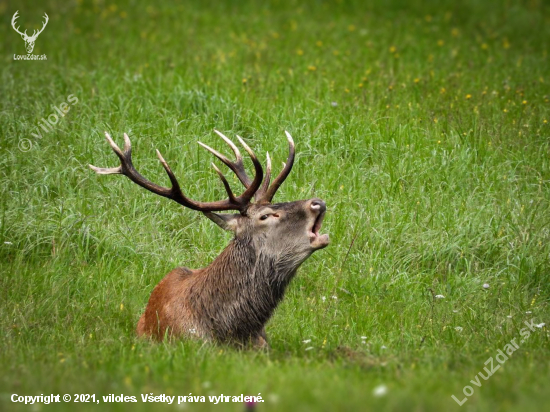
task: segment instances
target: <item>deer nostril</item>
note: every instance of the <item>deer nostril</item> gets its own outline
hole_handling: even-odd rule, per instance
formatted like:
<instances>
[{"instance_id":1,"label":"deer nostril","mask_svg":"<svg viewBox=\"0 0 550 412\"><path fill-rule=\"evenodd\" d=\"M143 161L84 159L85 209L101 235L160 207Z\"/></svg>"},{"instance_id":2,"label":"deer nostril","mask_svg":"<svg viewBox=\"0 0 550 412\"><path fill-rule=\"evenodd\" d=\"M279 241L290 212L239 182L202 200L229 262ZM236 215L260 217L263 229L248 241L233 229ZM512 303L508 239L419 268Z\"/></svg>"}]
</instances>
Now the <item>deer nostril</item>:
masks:
<instances>
[{"instance_id":1,"label":"deer nostril","mask_svg":"<svg viewBox=\"0 0 550 412\"><path fill-rule=\"evenodd\" d=\"M326 206L325 202L319 199L315 199L311 201L310 208L313 210L317 210L324 211L326 210Z\"/></svg>"}]
</instances>

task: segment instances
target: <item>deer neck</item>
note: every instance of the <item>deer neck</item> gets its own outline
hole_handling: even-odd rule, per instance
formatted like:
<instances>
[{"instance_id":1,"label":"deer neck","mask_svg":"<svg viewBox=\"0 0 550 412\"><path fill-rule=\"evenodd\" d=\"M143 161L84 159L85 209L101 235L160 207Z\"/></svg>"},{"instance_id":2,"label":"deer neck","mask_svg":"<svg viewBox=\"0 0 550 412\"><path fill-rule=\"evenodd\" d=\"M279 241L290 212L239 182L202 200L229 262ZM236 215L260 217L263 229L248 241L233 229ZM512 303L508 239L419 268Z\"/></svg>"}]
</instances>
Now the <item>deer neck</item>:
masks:
<instances>
[{"instance_id":1,"label":"deer neck","mask_svg":"<svg viewBox=\"0 0 550 412\"><path fill-rule=\"evenodd\" d=\"M207 327L217 339L245 341L258 335L282 298L288 284L293 277L297 268L276 256L270 256L255 245L252 239L234 239L226 248L203 272L200 296L196 297L203 302L197 302L203 311L200 318L209 323Z\"/></svg>"}]
</instances>

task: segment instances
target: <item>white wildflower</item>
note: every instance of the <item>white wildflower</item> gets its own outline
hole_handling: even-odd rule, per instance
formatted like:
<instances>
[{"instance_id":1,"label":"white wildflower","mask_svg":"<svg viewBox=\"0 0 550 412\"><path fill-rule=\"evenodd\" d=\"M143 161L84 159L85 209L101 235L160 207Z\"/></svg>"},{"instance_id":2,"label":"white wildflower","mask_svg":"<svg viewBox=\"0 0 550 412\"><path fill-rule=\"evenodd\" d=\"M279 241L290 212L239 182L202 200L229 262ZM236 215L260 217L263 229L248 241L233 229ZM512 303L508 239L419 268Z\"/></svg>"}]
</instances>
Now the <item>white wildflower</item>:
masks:
<instances>
[{"instance_id":1,"label":"white wildflower","mask_svg":"<svg viewBox=\"0 0 550 412\"><path fill-rule=\"evenodd\" d=\"M387 386L382 384L374 388L373 393L374 396L377 397L381 397L386 395L388 391L388 390Z\"/></svg>"},{"instance_id":2,"label":"white wildflower","mask_svg":"<svg viewBox=\"0 0 550 412\"><path fill-rule=\"evenodd\" d=\"M434 298L439 299L443 299L446 297L443 295L439 294L434 296L436 297Z\"/></svg>"},{"instance_id":3,"label":"white wildflower","mask_svg":"<svg viewBox=\"0 0 550 412\"><path fill-rule=\"evenodd\" d=\"M305 344L307 344L311 342L311 339L308 339L301 341Z\"/></svg>"}]
</instances>

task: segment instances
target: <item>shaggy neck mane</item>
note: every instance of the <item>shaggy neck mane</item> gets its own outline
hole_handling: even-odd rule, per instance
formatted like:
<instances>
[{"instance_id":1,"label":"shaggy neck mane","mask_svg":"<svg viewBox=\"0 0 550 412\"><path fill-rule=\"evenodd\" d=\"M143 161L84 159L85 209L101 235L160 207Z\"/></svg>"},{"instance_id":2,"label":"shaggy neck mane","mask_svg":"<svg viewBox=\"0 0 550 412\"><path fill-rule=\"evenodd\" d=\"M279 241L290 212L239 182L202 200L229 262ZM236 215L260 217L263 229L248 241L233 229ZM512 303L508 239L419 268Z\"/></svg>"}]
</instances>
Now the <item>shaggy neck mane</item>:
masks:
<instances>
[{"instance_id":1,"label":"shaggy neck mane","mask_svg":"<svg viewBox=\"0 0 550 412\"><path fill-rule=\"evenodd\" d=\"M219 339L225 339L244 342L259 334L284 295L286 287L296 272L297 267L290 267L287 262L283 262L276 256L268 256L254 248L251 237L233 240L215 260L198 275L191 294L193 298L192 306L197 318L207 323L213 336Z\"/></svg>"}]
</instances>

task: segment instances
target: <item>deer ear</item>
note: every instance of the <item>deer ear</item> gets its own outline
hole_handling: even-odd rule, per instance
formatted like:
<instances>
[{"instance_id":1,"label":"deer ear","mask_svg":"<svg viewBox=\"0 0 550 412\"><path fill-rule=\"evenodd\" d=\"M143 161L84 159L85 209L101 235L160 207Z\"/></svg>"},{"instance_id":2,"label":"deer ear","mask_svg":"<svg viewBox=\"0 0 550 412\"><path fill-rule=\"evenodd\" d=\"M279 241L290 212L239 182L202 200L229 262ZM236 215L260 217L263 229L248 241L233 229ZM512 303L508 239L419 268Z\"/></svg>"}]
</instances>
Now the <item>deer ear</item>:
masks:
<instances>
[{"instance_id":1,"label":"deer ear","mask_svg":"<svg viewBox=\"0 0 550 412\"><path fill-rule=\"evenodd\" d=\"M223 229L229 231L236 232L238 225L239 220L242 216L239 214L220 214L212 212L203 212L204 215Z\"/></svg>"}]
</instances>

